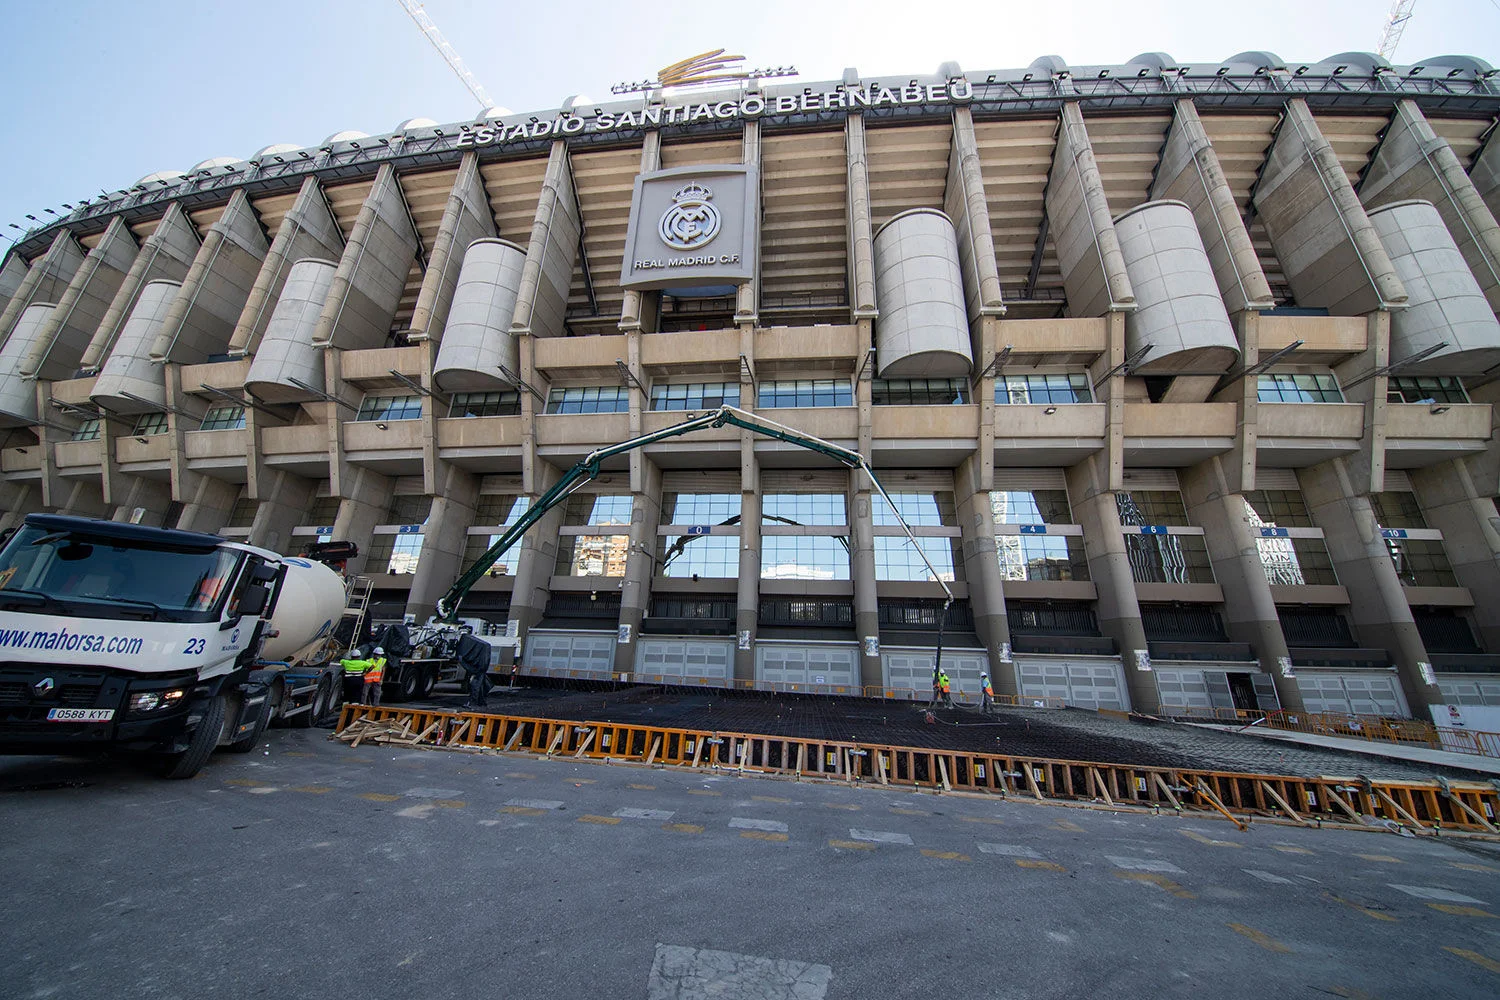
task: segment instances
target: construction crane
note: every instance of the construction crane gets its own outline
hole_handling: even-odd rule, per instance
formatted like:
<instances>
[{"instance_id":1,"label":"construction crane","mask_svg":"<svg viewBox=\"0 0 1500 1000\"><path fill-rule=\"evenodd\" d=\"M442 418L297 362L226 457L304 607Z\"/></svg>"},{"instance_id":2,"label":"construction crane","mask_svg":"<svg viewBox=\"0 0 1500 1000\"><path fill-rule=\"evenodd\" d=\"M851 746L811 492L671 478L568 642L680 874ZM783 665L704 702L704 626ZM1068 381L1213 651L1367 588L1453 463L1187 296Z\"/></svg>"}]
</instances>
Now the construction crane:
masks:
<instances>
[{"instance_id":1,"label":"construction crane","mask_svg":"<svg viewBox=\"0 0 1500 1000\"><path fill-rule=\"evenodd\" d=\"M417 25L480 105L483 112L498 107L425 11L423 4L407 0L398 0L401 6ZM508 113L504 108L498 109Z\"/></svg>"},{"instance_id":2,"label":"construction crane","mask_svg":"<svg viewBox=\"0 0 1500 1000\"><path fill-rule=\"evenodd\" d=\"M1393 55L1400 42L1407 23L1411 18L1416 0L1393 0L1377 51L1378 55L1389 60Z\"/></svg>"}]
</instances>

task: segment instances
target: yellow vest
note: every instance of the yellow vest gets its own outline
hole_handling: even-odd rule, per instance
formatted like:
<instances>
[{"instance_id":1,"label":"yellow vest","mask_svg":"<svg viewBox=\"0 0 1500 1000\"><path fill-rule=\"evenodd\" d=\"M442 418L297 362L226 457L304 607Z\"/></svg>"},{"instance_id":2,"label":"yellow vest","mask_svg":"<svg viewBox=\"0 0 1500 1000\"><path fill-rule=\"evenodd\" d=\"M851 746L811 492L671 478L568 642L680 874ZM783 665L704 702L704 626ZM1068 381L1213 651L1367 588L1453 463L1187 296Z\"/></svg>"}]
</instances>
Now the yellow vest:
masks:
<instances>
[{"instance_id":1,"label":"yellow vest","mask_svg":"<svg viewBox=\"0 0 1500 1000\"><path fill-rule=\"evenodd\" d=\"M365 683L377 683L383 681L383 669L386 663L386 658L382 656L365 662L369 664L364 674Z\"/></svg>"}]
</instances>

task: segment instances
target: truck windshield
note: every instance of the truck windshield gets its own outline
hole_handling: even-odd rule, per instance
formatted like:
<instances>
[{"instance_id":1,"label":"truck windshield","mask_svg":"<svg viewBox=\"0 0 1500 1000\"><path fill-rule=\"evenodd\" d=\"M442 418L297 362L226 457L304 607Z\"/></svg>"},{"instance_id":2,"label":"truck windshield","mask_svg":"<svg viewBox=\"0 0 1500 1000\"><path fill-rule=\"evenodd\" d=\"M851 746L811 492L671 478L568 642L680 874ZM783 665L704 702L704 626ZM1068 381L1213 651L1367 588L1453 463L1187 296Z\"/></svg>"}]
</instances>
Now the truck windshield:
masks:
<instances>
[{"instance_id":1,"label":"truck windshield","mask_svg":"<svg viewBox=\"0 0 1500 1000\"><path fill-rule=\"evenodd\" d=\"M30 610L29 604L36 604L38 613L62 611L83 617L110 618L150 618L180 622L216 620L227 596L243 553L230 549L203 550L141 544L74 531L52 531L25 524L0 552L0 609Z\"/></svg>"}]
</instances>

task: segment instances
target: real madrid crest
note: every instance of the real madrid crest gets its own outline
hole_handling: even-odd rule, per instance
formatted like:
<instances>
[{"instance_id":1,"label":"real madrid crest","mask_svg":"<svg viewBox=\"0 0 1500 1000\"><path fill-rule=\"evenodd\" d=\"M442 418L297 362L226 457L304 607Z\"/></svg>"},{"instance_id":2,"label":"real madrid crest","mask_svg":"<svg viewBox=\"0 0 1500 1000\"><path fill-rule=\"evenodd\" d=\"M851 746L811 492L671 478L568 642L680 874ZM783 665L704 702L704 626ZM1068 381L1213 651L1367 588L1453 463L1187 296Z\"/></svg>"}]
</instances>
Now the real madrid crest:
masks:
<instances>
[{"instance_id":1,"label":"real madrid crest","mask_svg":"<svg viewBox=\"0 0 1500 1000\"><path fill-rule=\"evenodd\" d=\"M718 209L711 203L712 193L706 186L693 182L678 190L673 197L673 204L662 215L658 229L662 243L674 249L686 251L702 247L713 241L720 231L721 219Z\"/></svg>"}]
</instances>

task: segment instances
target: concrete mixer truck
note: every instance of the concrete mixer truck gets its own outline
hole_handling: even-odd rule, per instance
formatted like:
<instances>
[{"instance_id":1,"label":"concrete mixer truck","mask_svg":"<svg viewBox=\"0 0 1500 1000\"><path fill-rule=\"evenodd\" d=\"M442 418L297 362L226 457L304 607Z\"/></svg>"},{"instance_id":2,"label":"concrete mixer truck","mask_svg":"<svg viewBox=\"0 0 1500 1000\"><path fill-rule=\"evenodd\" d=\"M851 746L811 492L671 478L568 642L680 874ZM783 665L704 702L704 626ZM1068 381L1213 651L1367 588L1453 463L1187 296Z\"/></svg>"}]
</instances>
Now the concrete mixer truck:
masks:
<instances>
[{"instance_id":1,"label":"concrete mixer truck","mask_svg":"<svg viewBox=\"0 0 1500 1000\"><path fill-rule=\"evenodd\" d=\"M284 556L208 534L52 514L30 514L0 548L0 753L69 755L111 750L139 751L165 778L191 778L219 746L233 752L249 752L273 718L306 724L337 705L341 689L338 663L319 663L317 654L345 610L345 587L338 573L314 560Z\"/></svg>"}]
</instances>

